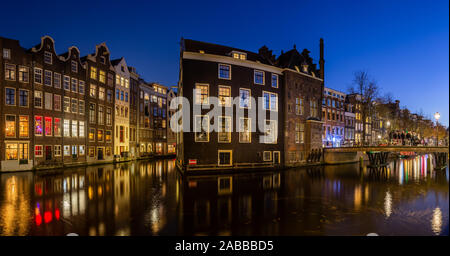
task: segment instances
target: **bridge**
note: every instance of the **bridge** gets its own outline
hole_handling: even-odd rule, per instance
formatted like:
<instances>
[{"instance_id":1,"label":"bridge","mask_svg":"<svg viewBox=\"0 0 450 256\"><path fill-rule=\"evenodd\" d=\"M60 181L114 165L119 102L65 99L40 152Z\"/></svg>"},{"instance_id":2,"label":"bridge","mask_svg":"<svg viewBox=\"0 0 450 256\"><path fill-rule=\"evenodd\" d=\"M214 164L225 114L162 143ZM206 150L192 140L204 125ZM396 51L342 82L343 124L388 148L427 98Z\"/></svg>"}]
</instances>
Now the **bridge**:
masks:
<instances>
[{"instance_id":1,"label":"bridge","mask_svg":"<svg viewBox=\"0 0 450 256\"><path fill-rule=\"evenodd\" d=\"M445 167L448 159L449 147L436 147L414 146L362 146L360 147L349 147L327 148L323 148L323 160L325 164L335 164L356 162L366 154L370 164L370 165L375 167L387 165L388 161L389 153L396 152L414 152L419 154L432 153L434 157L436 168L441 169Z\"/></svg>"}]
</instances>

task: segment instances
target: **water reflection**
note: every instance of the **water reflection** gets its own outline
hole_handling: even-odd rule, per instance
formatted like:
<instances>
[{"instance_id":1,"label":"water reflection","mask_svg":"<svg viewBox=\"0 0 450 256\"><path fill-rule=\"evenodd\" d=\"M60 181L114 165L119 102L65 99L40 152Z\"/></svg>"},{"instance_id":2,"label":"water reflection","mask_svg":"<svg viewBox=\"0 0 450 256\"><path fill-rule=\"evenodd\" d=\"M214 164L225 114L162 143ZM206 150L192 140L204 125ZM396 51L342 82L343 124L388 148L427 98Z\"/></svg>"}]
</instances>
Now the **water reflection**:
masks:
<instances>
[{"instance_id":1,"label":"water reflection","mask_svg":"<svg viewBox=\"0 0 450 256\"><path fill-rule=\"evenodd\" d=\"M448 233L448 170L435 172L429 155L408 159L399 159L382 168L361 167L357 164L310 167L287 171L195 176L183 177L176 171L174 160L146 161L68 169L49 172L0 174L0 235L64 235L71 232L83 235L254 235L363 235L373 232L383 235L440 235Z\"/></svg>"}]
</instances>

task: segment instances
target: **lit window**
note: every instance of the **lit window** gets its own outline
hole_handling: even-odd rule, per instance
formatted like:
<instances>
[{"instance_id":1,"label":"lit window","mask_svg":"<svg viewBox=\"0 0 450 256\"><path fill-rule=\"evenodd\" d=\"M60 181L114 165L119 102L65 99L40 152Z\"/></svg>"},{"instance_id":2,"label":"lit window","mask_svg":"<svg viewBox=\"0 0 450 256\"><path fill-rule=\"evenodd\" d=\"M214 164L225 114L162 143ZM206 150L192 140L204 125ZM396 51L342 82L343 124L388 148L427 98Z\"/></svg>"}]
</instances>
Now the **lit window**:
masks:
<instances>
[{"instance_id":1,"label":"lit window","mask_svg":"<svg viewBox=\"0 0 450 256\"><path fill-rule=\"evenodd\" d=\"M97 78L97 69L95 67L91 67L90 70L90 78L96 80Z\"/></svg>"},{"instance_id":2,"label":"lit window","mask_svg":"<svg viewBox=\"0 0 450 256\"><path fill-rule=\"evenodd\" d=\"M55 117L54 120L54 136L61 136L61 119Z\"/></svg>"},{"instance_id":3,"label":"lit window","mask_svg":"<svg viewBox=\"0 0 450 256\"><path fill-rule=\"evenodd\" d=\"M209 89L209 85L201 84L196 84L195 99L195 104L208 104L209 100L208 102L209 93L208 91Z\"/></svg>"},{"instance_id":4,"label":"lit window","mask_svg":"<svg viewBox=\"0 0 450 256\"><path fill-rule=\"evenodd\" d=\"M65 96L64 99L63 107L64 111L65 112L69 112L70 114L70 97Z\"/></svg>"},{"instance_id":5,"label":"lit window","mask_svg":"<svg viewBox=\"0 0 450 256\"><path fill-rule=\"evenodd\" d=\"M54 106L54 110L59 111L61 111L61 95L54 94L54 98L53 100Z\"/></svg>"},{"instance_id":6,"label":"lit window","mask_svg":"<svg viewBox=\"0 0 450 256\"><path fill-rule=\"evenodd\" d=\"M102 142L103 142L103 130L99 129L97 131L97 141Z\"/></svg>"},{"instance_id":7,"label":"lit window","mask_svg":"<svg viewBox=\"0 0 450 256\"><path fill-rule=\"evenodd\" d=\"M45 124L45 136L52 136L52 118L50 117L46 117L44 118Z\"/></svg>"},{"instance_id":8,"label":"lit window","mask_svg":"<svg viewBox=\"0 0 450 256\"><path fill-rule=\"evenodd\" d=\"M79 121L79 137L85 137L85 122L83 121Z\"/></svg>"},{"instance_id":9,"label":"lit window","mask_svg":"<svg viewBox=\"0 0 450 256\"><path fill-rule=\"evenodd\" d=\"M16 66L12 64L5 64L5 78L6 80L10 80L15 81L16 79Z\"/></svg>"},{"instance_id":10,"label":"lit window","mask_svg":"<svg viewBox=\"0 0 450 256\"><path fill-rule=\"evenodd\" d=\"M94 98L96 97L96 85L92 84L90 84L90 96Z\"/></svg>"},{"instance_id":11,"label":"lit window","mask_svg":"<svg viewBox=\"0 0 450 256\"><path fill-rule=\"evenodd\" d=\"M16 116L12 115L6 115L5 119L5 137L9 138L13 138L16 137Z\"/></svg>"},{"instance_id":12,"label":"lit window","mask_svg":"<svg viewBox=\"0 0 450 256\"><path fill-rule=\"evenodd\" d=\"M79 148L79 154L80 156L84 156L85 154L85 145L80 145Z\"/></svg>"},{"instance_id":13,"label":"lit window","mask_svg":"<svg viewBox=\"0 0 450 256\"><path fill-rule=\"evenodd\" d=\"M104 71L100 70L99 73L99 80L101 83L105 83L106 81L106 75Z\"/></svg>"},{"instance_id":14,"label":"lit window","mask_svg":"<svg viewBox=\"0 0 450 256\"><path fill-rule=\"evenodd\" d=\"M78 121L74 120L72 120L72 126L71 124L72 130L72 137L78 137Z\"/></svg>"},{"instance_id":15,"label":"lit window","mask_svg":"<svg viewBox=\"0 0 450 256\"><path fill-rule=\"evenodd\" d=\"M231 66L229 65L223 64L219 64L219 78L224 79L231 79Z\"/></svg>"},{"instance_id":16,"label":"lit window","mask_svg":"<svg viewBox=\"0 0 450 256\"><path fill-rule=\"evenodd\" d=\"M25 138L29 137L29 117L27 116L19 116L19 137Z\"/></svg>"},{"instance_id":17,"label":"lit window","mask_svg":"<svg viewBox=\"0 0 450 256\"><path fill-rule=\"evenodd\" d=\"M89 122L91 123L95 123L95 116L96 115L95 108L95 104L93 103L89 103Z\"/></svg>"},{"instance_id":18,"label":"lit window","mask_svg":"<svg viewBox=\"0 0 450 256\"><path fill-rule=\"evenodd\" d=\"M35 145L35 157L42 157L43 155L43 146L41 145Z\"/></svg>"},{"instance_id":19,"label":"lit window","mask_svg":"<svg viewBox=\"0 0 450 256\"><path fill-rule=\"evenodd\" d=\"M298 122L296 122L295 125L295 142L298 143L304 143L304 123Z\"/></svg>"},{"instance_id":20,"label":"lit window","mask_svg":"<svg viewBox=\"0 0 450 256\"><path fill-rule=\"evenodd\" d=\"M45 92L45 99L44 101L45 109L50 110L52 110L53 106L53 97L52 93L49 93Z\"/></svg>"},{"instance_id":21,"label":"lit window","mask_svg":"<svg viewBox=\"0 0 450 256\"><path fill-rule=\"evenodd\" d=\"M64 156L70 156L70 145L64 145L64 149L63 147L64 151Z\"/></svg>"},{"instance_id":22,"label":"lit window","mask_svg":"<svg viewBox=\"0 0 450 256\"><path fill-rule=\"evenodd\" d=\"M78 100L76 98L72 98L71 101L71 112L76 114L78 109Z\"/></svg>"},{"instance_id":23,"label":"lit window","mask_svg":"<svg viewBox=\"0 0 450 256\"><path fill-rule=\"evenodd\" d=\"M100 105L98 107L98 124L103 125L104 121L104 107Z\"/></svg>"},{"instance_id":24,"label":"lit window","mask_svg":"<svg viewBox=\"0 0 450 256\"><path fill-rule=\"evenodd\" d=\"M6 152L6 160L18 160L18 144L16 143L5 143Z\"/></svg>"},{"instance_id":25,"label":"lit window","mask_svg":"<svg viewBox=\"0 0 450 256\"><path fill-rule=\"evenodd\" d=\"M27 67L19 66L18 70L19 74L19 82L26 83L30 82L29 81L29 68Z\"/></svg>"},{"instance_id":26,"label":"lit window","mask_svg":"<svg viewBox=\"0 0 450 256\"><path fill-rule=\"evenodd\" d=\"M99 93L98 97L100 100L104 100L105 98L105 88L103 87L99 87Z\"/></svg>"},{"instance_id":27,"label":"lit window","mask_svg":"<svg viewBox=\"0 0 450 256\"><path fill-rule=\"evenodd\" d=\"M303 98L296 98L296 103L295 110L297 115L303 115L304 113L304 102Z\"/></svg>"},{"instance_id":28,"label":"lit window","mask_svg":"<svg viewBox=\"0 0 450 256\"><path fill-rule=\"evenodd\" d=\"M63 127L64 137L70 137L70 120L66 119L64 119Z\"/></svg>"},{"instance_id":29,"label":"lit window","mask_svg":"<svg viewBox=\"0 0 450 256\"><path fill-rule=\"evenodd\" d=\"M84 100L79 100L79 105L78 112L80 115L84 115L85 111L85 105Z\"/></svg>"},{"instance_id":30,"label":"lit window","mask_svg":"<svg viewBox=\"0 0 450 256\"><path fill-rule=\"evenodd\" d=\"M89 131L89 141L95 141L95 128L90 128Z\"/></svg>"},{"instance_id":31,"label":"lit window","mask_svg":"<svg viewBox=\"0 0 450 256\"><path fill-rule=\"evenodd\" d=\"M40 136L44 135L43 134L43 123L42 116L35 116L35 135Z\"/></svg>"},{"instance_id":32,"label":"lit window","mask_svg":"<svg viewBox=\"0 0 450 256\"><path fill-rule=\"evenodd\" d=\"M3 51L3 58L6 59L11 59L11 50L9 49L4 48Z\"/></svg>"},{"instance_id":33,"label":"lit window","mask_svg":"<svg viewBox=\"0 0 450 256\"><path fill-rule=\"evenodd\" d=\"M240 118L239 121L239 142L242 143L250 143L251 141L251 119L249 118Z\"/></svg>"},{"instance_id":34,"label":"lit window","mask_svg":"<svg viewBox=\"0 0 450 256\"><path fill-rule=\"evenodd\" d=\"M54 148L54 156L61 156L61 145L55 145Z\"/></svg>"},{"instance_id":35,"label":"lit window","mask_svg":"<svg viewBox=\"0 0 450 256\"><path fill-rule=\"evenodd\" d=\"M220 105L229 106L231 105L231 87L227 86L220 86L219 84L219 103Z\"/></svg>"}]
</instances>

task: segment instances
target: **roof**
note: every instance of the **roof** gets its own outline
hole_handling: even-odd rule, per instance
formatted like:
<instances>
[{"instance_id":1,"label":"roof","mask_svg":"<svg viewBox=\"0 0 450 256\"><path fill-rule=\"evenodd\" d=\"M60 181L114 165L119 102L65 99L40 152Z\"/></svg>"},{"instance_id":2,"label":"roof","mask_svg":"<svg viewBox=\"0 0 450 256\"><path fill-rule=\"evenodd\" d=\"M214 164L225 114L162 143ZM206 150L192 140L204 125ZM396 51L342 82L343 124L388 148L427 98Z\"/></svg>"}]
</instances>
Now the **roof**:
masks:
<instances>
[{"instance_id":1,"label":"roof","mask_svg":"<svg viewBox=\"0 0 450 256\"><path fill-rule=\"evenodd\" d=\"M310 52L306 49L303 50L300 54L295 47L293 49L285 53L283 53L278 57L277 61L277 65L281 68L288 68L294 70L296 70L296 66L302 73L312 74L313 71L316 76L320 75L319 74L319 70L317 70L316 66L317 65L313 63L313 60L309 55ZM308 65L308 68L307 73L303 71L302 65L306 65L304 64Z\"/></svg>"},{"instance_id":2,"label":"roof","mask_svg":"<svg viewBox=\"0 0 450 256\"><path fill-rule=\"evenodd\" d=\"M258 61L264 64L273 65L263 57L257 53L237 48L226 46L210 43L203 42L189 39L182 39L184 46L184 51L193 52L198 52L201 50L205 52L203 53L210 54L226 56L229 56L232 51L242 52L247 54L247 60L252 61Z\"/></svg>"}]
</instances>

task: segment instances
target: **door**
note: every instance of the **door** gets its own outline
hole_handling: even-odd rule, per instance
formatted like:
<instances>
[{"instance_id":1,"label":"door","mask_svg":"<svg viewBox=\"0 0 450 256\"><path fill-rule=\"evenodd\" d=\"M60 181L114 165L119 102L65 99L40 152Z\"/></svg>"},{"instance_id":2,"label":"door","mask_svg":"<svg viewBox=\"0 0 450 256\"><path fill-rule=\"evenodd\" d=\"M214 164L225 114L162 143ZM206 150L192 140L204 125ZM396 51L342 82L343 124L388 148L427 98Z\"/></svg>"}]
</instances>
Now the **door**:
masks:
<instances>
[{"instance_id":1,"label":"door","mask_svg":"<svg viewBox=\"0 0 450 256\"><path fill-rule=\"evenodd\" d=\"M45 159L47 160L51 160L52 158L52 146L45 146Z\"/></svg>"},{"instance_id":2,"label":"door","mask_svg":"<svg viewBox=\"0 0 450 256\"><path fill-rule=\"evenodd\" d=\"M273 161L275 164L279 164L280 162L280 152L278 151L274 151L273 154Z\"/></svg>"},{"instance_id":3,"label":"door","mask_svg":"<svg viewBox=\"0 0 450 256\"><path fill-rule=\"evenodd\" d=\"M104 160L103 152L103 148L98 148L97 152L98 150L98 160Z\"/></svg>"}]
</instances>

